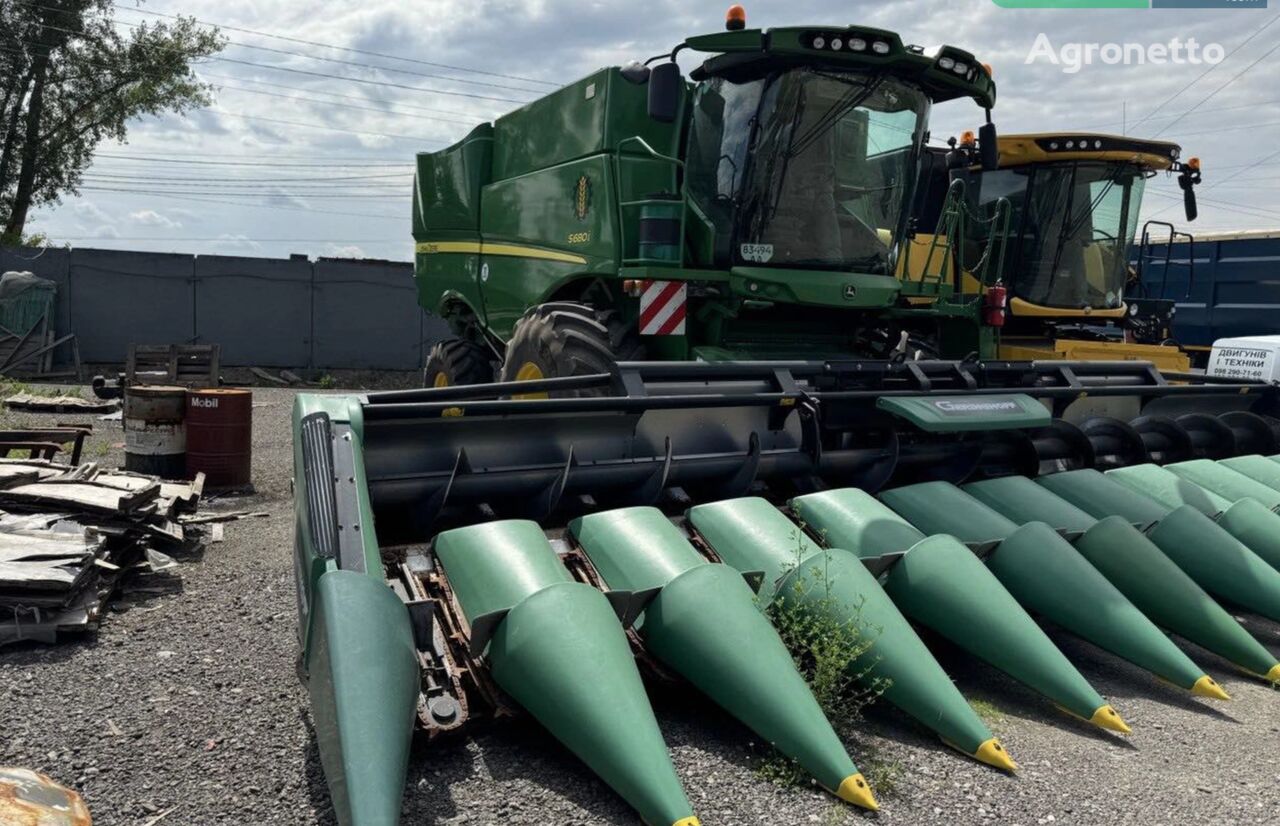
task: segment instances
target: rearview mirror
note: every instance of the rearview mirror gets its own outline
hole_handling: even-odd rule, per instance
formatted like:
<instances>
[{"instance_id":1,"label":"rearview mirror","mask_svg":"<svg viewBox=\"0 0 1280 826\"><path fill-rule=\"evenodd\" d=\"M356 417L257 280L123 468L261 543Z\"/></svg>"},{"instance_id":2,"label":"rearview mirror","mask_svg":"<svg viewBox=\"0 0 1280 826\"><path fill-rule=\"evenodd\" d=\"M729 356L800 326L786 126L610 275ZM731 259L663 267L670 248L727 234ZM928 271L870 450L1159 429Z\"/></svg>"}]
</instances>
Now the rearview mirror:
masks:
<instances>
[{"instance_id":1,"label":"rearview mirror","mask_svg":"<svg viewBox=\"0 0 1280 826\"><path fill-rule=\"evenodd\" d=\"M683 81L679 66L674 62L666 62L653 67L650 72L648 83L648 115L659 122L669 123L675 120L679 110Z\"/></svg>"},{"instance_id":2,"label":"rearview mirror","mask_svg":"<svg viewBox=\"0 0 1280 826\"><path fill-rule=\"evenodd\" d=\"M1198 215L1198 211L1194 187L1201 182L1200 164L1198 158L1193 158L1180 166L1178 178L1177 178L1179 186L1183 192L1184 206L1187 222L1194 221Z\"/></svg>"},{"instance_id":3,"label":"rearview mirror","mask_svg":"<svg viewBox=\"0 0 1280 826\"><path fill-rule=\"evenodd\" d=\"M989 121L979 128L979 147L982 169L986 171L995 171L998 167L999 157L996 125Z\"/></svg>"}]
</instances>

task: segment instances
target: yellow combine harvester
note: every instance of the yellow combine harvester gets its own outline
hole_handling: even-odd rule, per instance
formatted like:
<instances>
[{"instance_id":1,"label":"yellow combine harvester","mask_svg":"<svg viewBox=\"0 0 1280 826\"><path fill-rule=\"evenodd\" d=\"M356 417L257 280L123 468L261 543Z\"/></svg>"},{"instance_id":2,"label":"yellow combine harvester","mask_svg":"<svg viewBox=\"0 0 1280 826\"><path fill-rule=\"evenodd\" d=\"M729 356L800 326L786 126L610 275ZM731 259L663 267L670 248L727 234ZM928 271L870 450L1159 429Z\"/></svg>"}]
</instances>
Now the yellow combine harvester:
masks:
<instances>
[{"instance_id":1,"label":"yellow combine harvester","mask_svg":"<svg viewBox=\"0 0 1280 826\"><path fill-rule=\"evenodd\" d=\"M1187 370L1188 356L1177 347L1157 343L1169 337L1145 315L1151 302L1141 306L1125 297L1134 273L1129 264L1146 180L1160 172L1177 173L1185 195L1188 221L1195 219L1194 185L1199 182L1199 159L1179 162L1181 148L1175 143L1110 135L1073 132L1000 136L998 169L984 171L979 164L972 132L947 148L930 148L917 195L916 226L936 229L938 235L918 233L899 265L899 278L918 281L954 269L949 238L964 238L960 279L965 293L979 293L985 288L970 275L980 261L992 256L986 280L1002 281L1009 300L998 351L1001 358L1023 360L1146 360L1165 370ZM995 207L1003 199L1009 203L1007 226ZM963 181L962 198L946 198L949 192L957 195L955 181Z\"/></svg>"}]
</instances>

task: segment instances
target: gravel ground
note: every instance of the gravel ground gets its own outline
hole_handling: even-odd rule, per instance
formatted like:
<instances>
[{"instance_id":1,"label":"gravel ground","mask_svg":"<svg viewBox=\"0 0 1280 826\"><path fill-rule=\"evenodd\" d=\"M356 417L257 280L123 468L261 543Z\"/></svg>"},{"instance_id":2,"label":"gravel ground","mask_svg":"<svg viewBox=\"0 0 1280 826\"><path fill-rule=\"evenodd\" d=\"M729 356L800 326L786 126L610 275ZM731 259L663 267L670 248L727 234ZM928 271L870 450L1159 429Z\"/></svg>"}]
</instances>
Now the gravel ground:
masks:
<instances>
[{"instance_id":1,"label":"gravel ground","mask_svg":"<svg viewBox=\"0 0 1280 826\"><path fill-rule=\"evenodd\" d=\"M117 604L96 634L56 646L0 649L0 763L36 768L82 790L98 824L332 824L311 732L307 699L295 676L296 641L291 567L289 389L255 390L254 474L256 495L207 503L205 511L261 509L271 518L228 524L225 540L184 561L173 593L135 593ZM1280 694L1235 674L1224 661L1202 650L1187 648L1236 698L1231 704L1200 701L1083 642L1055 633L1065 652L1135 729L1132 737L1111 736L1062 714L1036 695L936 639L930 645L1024 770L1012 778L955 755L888 707L876 706L849 740L850 751L871 777L884 808L878 816L854 812L814 789L781 789L756 776L761 754L751 735L709 704L674 688L655 691L655 708L687 790L705 826L857 823L1060 824L1211 822L1225 824L1273 822L1280 799ZM464 739L416 745L405 796L405 824L636 824L628 808L532 722L476 725ZM121 431L97 421L87 459L119 463ZM1246 615L1248 626L1274 651L1280 651L1280 625Z\"/></svg>"}]
</instances>

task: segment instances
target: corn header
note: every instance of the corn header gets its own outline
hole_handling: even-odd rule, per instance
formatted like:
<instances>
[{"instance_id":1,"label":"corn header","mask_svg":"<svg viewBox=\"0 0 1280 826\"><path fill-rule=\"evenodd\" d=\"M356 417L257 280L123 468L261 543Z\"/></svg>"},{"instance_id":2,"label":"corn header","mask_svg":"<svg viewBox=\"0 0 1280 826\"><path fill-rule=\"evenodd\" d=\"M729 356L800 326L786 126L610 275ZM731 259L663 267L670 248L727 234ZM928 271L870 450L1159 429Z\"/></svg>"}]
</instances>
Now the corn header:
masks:
<instances>
[{"instance_id":1,"label":"corn header","mask_svg":"<svg viewBox=\"0 0 1280 826\"><path fill-rule=\"evenodd\" d=\"M530 381L515 399L505 383L342 396L301 396L296 406L297 552L303 657L326 775L343 823L396 823L412 731L443 735L478 715L531 714L631 804L646 823L694 823L648 704L639 674L687 682L800 764L826 789L851 802L874 808L872 790L817 705L759 606L777 599L840 622L858 622L874 639L874 673L888 683L884 698L965 756L1010 771L1016 763L963 699L911 626L918 622L1035 690L1052 706L1117 733L1129 730L1120 710L1098 693L1037 626L1042 617L1200 697L1226 699L1219 677L1171 644L1161 627L1189 639L1258 680L1280 680L1277 659L1223 608L1224 603L1280 619L1280 469L1276 399L1270 386L1167 378L1146 363L917 362L621 363L609 373ZM1098 415L1108 403L1132 418Z\"/></svg>"}]
</instances>

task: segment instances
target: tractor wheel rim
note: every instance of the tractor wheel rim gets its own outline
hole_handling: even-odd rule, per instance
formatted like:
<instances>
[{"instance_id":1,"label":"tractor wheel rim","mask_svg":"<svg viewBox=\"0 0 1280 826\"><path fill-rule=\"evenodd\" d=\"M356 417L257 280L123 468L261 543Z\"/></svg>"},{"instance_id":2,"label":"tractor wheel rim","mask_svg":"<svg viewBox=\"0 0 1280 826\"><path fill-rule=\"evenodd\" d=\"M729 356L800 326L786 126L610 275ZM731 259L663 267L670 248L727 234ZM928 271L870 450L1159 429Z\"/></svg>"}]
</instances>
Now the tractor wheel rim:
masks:
<instances>
[{"instance_id":1,"label":"tractor wheel rim","mask_svg":"<svg viewBox=\"0 0 1280 826\"><path fill-rule=\"evenodd\" d=\"M529 381L541 379L545 377L543 371L535 362L527 361L520 366L515 378L516 381Z\"/></svg>"},{"instance_id":2,"label":"tractor wheel rim","mask_svg":"<svg viewBox=\"0 0 1280 826\"><path fill-rule=\"evenodd\" d=\"M539 380L546 377L540 366L534 362L525 361L516 372L515 381L518 382ZM512 399L544 399L549 398L547 392L540 392L536 393L513 394Z\"/></svg>"},{"instance_id":3,"label":"tractor wheel rim","mask_svg":"<svg viewBox=\"0 0 1280 826\"><path fill-rule=\"evenodd\" d=\"M443 372L438 372L435 376L433 382L433 386L437 388L446 387L450 386L450 382L448 376Z\"/></svg>"}]
</instances>

